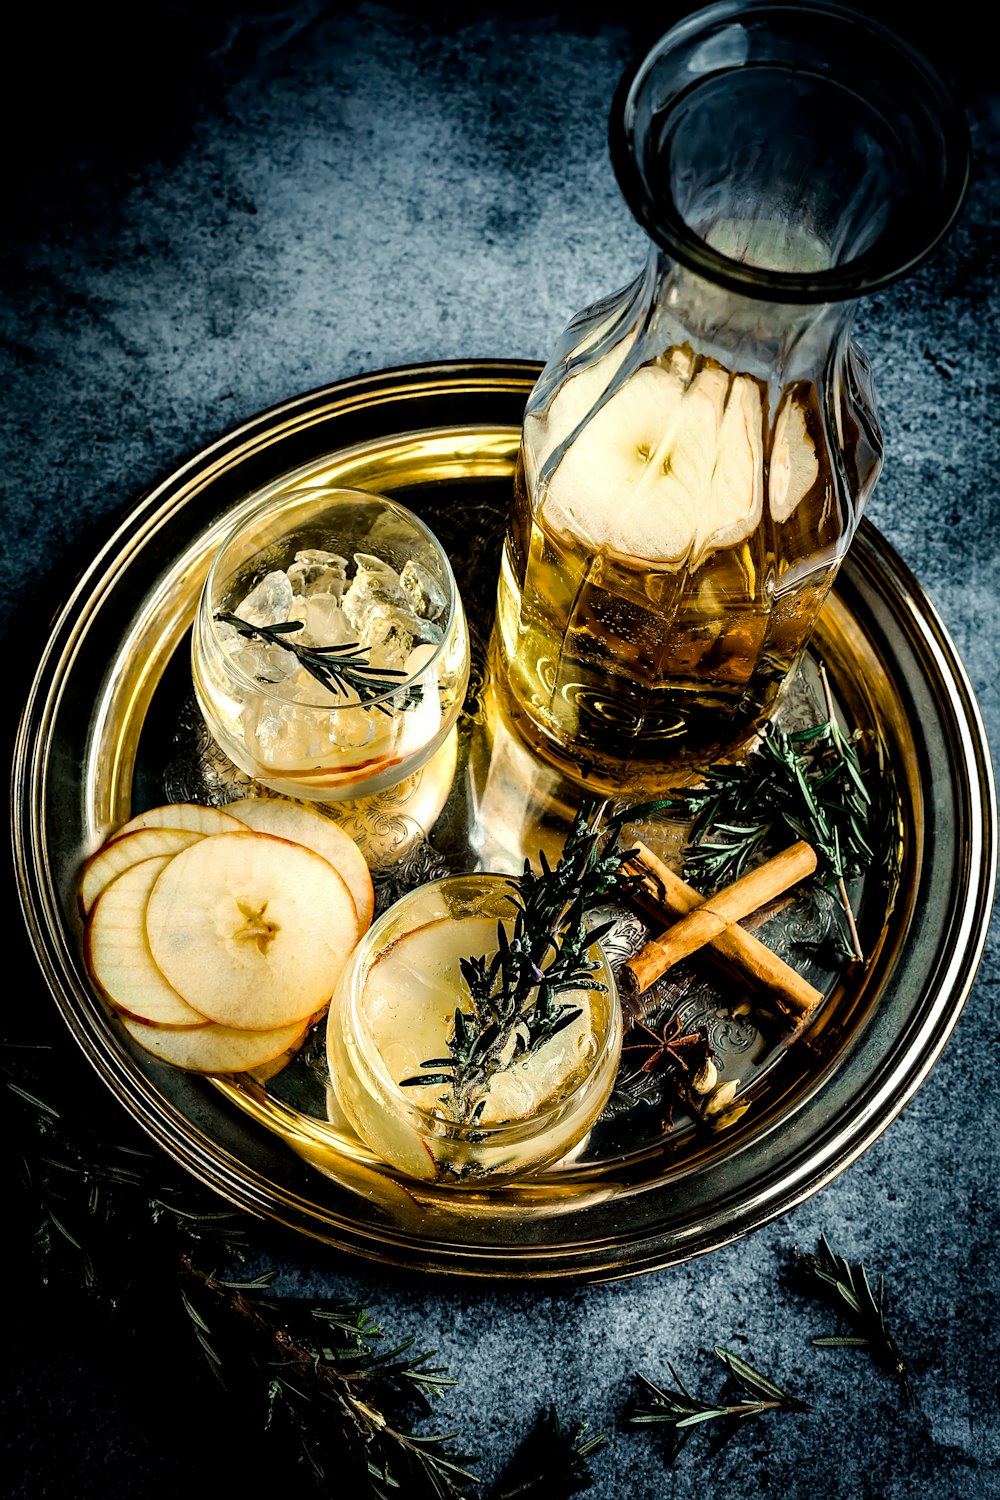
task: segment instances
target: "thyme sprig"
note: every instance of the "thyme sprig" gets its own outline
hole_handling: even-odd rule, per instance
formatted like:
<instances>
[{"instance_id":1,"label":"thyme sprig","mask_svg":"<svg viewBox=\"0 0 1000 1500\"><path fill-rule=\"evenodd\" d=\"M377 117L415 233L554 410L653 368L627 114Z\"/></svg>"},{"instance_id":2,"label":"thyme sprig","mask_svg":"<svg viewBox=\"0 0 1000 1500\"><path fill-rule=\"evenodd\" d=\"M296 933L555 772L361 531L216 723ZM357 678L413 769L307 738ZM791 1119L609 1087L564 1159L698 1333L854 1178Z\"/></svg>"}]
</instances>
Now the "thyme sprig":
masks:
<instances>
[{"instance_id":1,"label":"thyme sprig","mask_svg":"<svg viewBox=\"0 0 1000 1500\"><path fill-rule=\"evenodd\" d=\"M834 1252L825 1237L820 1235L817 1254L800 1254L799 1259L805 1286L821 1295L844 1316L854 1331L849 1334L822 1335L812 1339L813 1346L830 1348L839 1347L865 1349L886 1370L900 1380L908 1405L914 1401L907 1363L889 1329L886 1310L885 1279L880 1275L873 1291L864 1262L853 1263Z\"/></svg>"},{"instance_id":2,"label":"thyme sprig","mask_svg":"<svg viewBox=\"0 0 1000 1500\"><path fill-rule=\"evenodd\" d=\"M812 1408L809 1404L785 1392L773 1381L737 1355L720 1345L714 1345L714 1352L726 1368L736 1389L736 1399L708 1401L692 1394L684 1384L673 1365L668 1365L677 1388L662 1388L640 1373L636 1377L646 1398L646 1405L639 1399L626 1419L632 1425L660 1424L671 1428L674 1439L669 1461L675 1460L695 1427L711 1421L722 1421L725 1425L718 1447L728 1440L745 1421L773 1412L809 1412Z\"/></svg>"},{"instance_id":3,"label":"thyme sprig","mask_svg":"<svg viewBox=\"0 0 1000 1500\"><path fill-rule=\"evenodd\" d=\"M864 733L858 729L845 736L836 720L825 669L820 668L828 715L822 722L794 732L771 726L758 748L742 763L710 765L701 784L671 790L667 795L671 812L692 819L684 859L684 875L700 888L725 886L745 872L759 855L786 842L789 831L810 843L817 853L817 879L840 894L850 956L863 959L854 913L846 891L846 880L867 870L875 859L871 829L873 807L857 748Z\"/></svg>"},{"instance_id":4,"label":"thyme sprig","mask_svg":"<svg viewBox=\"0 0 1000 1500\"><path fill-rule=\"evenodd\" d=\"M613 920L591 927L588 918L620 884L627 852L617 846L623 825L637 816L635 810L606 814L606 804L585 803L577 812L555 866L540 853L538 873L526 859L521 875L512 881L509 899L514 915L509 935L502 920L497 923L497 948L492 954L464 957L459 963L469 1005L456 1007L446 1056L424 1060L421 1074L401 1080L401 1087L447 1085L451 1116L460 1123L474 1124L484 1109L492 1078L537 1052L580 1015L581 1007L557 998L566 991L584 987L605 988L591 977L599 965L588 952L612 927Z\"/></svg>"},{"instance_id":5,"label":"thyme sprig","mask_svg":"<svg viewBox=\"0 0 1000 1500\"><path fill-rule=\"evenodd\" d=\"M293 654L304 670L329 691L345 694L354 691L362 707L370 706L390 716L395 710L394 703L384 701L387 695L397 691L406 673L398 669L372 667L370 653L356 641L332 646L303 646L290 640L289 636L304 628L304 621L288 621L265 625L253 625L230 612L220 611L213 616L217 621L230 625L244 638L261 640ZM421 701L422 691L419 683L407 687L403 709L413 706Z\"/></svg>"}]
</instances>

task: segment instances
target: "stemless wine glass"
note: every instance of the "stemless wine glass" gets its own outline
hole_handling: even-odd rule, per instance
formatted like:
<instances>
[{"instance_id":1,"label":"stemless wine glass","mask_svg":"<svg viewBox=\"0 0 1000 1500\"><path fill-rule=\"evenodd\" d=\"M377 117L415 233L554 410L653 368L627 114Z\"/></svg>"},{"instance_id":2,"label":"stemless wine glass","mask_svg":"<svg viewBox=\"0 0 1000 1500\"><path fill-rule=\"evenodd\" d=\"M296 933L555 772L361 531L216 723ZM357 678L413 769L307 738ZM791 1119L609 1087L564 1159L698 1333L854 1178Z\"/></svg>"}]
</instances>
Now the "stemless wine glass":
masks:
<instances>
[{"instance_id":1,"label":"stemless wine glass","mask_svg":"<svg viewBox=\"0 0 1000 1500\"><path fill-rule=\"evenodd\" d=\"M450 562L439 540L417 514L385 496L346 488L310 488L272 496L239 521L218 548L199 600L192 638L192 674L196 697L210 733L233 763L265 787L292 797L320 801L362 798L399 784L427 762L455 725L469 681L470 655L467 621Z\"/></svg>"},{"instance_id":2,"label":"stemless wine glass","mask_svg":"<svg viewBox=\"0 0 1000 1500\"><path fill-rule=\"evenodd\" d=\"M384 1161L410 1177L460 1188L480 1188L550 1164L579 1146L607 1102L617 1072L622 1043L622 1014L611 966L598 942L589 951L595 966L590 987L561 992L558 999L580 1013L535 1052L495 1075L481 1108L464 1119L448 1087L421 1065L446 1054L457 1010L469 1007L460 960L496 952L498 920L511 929L513 880L503 875L482 872L445 877L410 890L377 920L353 952L332 1000L327 1021L328 1060L334 1092L341 1111L362 1140ZM406 1084L425 1075L428 1083Z\"/></svg>"}]
</instances>

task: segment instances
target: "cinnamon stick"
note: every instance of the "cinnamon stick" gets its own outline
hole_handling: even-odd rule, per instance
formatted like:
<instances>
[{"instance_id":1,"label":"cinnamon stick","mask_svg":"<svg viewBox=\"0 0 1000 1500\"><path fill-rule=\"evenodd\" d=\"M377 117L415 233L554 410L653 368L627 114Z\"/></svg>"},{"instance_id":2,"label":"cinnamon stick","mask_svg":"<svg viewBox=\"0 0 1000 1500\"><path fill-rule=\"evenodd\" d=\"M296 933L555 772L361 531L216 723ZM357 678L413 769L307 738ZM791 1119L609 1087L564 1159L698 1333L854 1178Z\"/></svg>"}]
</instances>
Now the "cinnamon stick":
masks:
<instances>
[{"instance_id":1,"label":"cinnamon stick","mask_svg":"<svg viewBox=\"0 0 1000 1500\"><path fill-rule=\"evenodd\" d=\"M752 934L739 926L734 911L745 917L815 869L815 855L808 845L793 846L775 861L770 861L707 901L642 843L636 846L625 868L640 879L635 894L640 903L660 915L670 914L682 919L653 939L625 965L621 976L624 989L641 994L682 954L705 942L741 973L771 994L784 1008L800 1018L808 1014L824 995ZM698 922L679 933L683 922L700 914Z\"/></svg>"}]
</instances>

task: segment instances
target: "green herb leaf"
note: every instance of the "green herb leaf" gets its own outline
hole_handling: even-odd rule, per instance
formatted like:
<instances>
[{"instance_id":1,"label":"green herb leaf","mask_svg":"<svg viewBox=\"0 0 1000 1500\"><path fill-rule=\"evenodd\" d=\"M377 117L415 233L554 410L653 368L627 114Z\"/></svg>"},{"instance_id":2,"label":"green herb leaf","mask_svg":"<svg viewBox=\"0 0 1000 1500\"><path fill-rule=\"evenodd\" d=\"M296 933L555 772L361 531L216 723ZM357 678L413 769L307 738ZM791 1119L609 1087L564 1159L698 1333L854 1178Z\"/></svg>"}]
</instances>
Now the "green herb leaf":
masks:
<instances>
[{"instance_id":1,"label":"green herb leaf","mask_svg":"<svg viewBox=\"0 0 1000 1500\"><path fill-rule=\"evenodd\" d=\"M288 636L304 628L304 621L289 621L268 625L252 625L233 613L221 611L214 618L233 627L244 638L261 640L293 654L304 669L327 690L347 695L354 692L361 707L372 707L388 715L415 706L423 699L420 685L412 685L406 689L401 702L386 699L389 694L399 694L400 681L407 673L396 669L374 667L357 641L335 646L301 646L289 640Z\"/></svg>"},{"instance_id":2,"label":"green herb leaf","mask_svg":"<svg viewBox=\"0 0 1000 1500\"><path fill-rule=\"evenodd\" d=\"M837 724L825 669L820 669L829 715L824 721L791 733L772 726L757 749L741 763L710 765L700 785L672 789L666 799L672 815L691 819L684 861L684 876L701 890L717 889L741 877L766 851L783 847L790 833L812 845L817 855L817 878L840 894L846 930L843 935L845 953L857 959L863 957L845 882L869 869L875 860L873 826L881 821L887 858L891 857L891 837L885 799L873 797L859 757L860 730L846 736Z\"/></svg>"},{"instance_id":3,"label":"green herb leaf","mask_svg":"<svg viewBox=\"0 0 1000 1500\"><path fill-rule=\"evenodd\" d=\"M509 935L503 921L498 922L496 952L461 959L460 968L470 1003L456 1011L447 1069L440 1058L425 1060L421 1066L428 1072L402 1081L401 1087L448 1083L450 1090L449 1106L454 1119L468 1124L482 1112L490 1084L495 1075L546 1045L580 1014L580 1008L557 997L573 989L602 987L591 977L599 965L588 956L593 944L610 930L611 922L590 928L587 919L625 879L621 871L628 852L618 846L623 825L637 816L635 808L607 816L606 805L587 803L579 810L566 837L560 858L553 867L541 856L537 873L526 860L522 874L513 882L509 899L514 914Z\"/></svg>"},{"instance_id":4,"label":"green herb leaf","mask_svg":"<svg viewBox=\"0 0 1000 1500\"><path fill-rule=\"evenodd\" d=\"M711 1422L722 1422L723 1429L716 1445L716 1452L745 1421L772 1412L809 1412L811 1408L808 1403L788 1394L775 1383L736 1354L717 1344L713 1350L734 1380L743 1399L706 1401L692 1394L685 1386L672 1365L668 1365L675 1387L660 1387L640 1373L636 1376L646 1400L637 1400L627 1418L629 1425L661 1425L672 1431L674 1443L669 1455L669 1462L675 1461L694 1427Z\"/></svg>"},{"instance_id":5,"label":"green herb leaf","mask_svg":"<svg viewBox=\"0 0 1000 1500\"><path fill-rule=\"evenodd\" d=\"M851 1263L833 1251L825 1237L821 1235L816 1255L799 1254L797 1258L805 1290L818 1294L844 1316L854 1331L849 1335L826 1335L813 1338L812 1343L818 1347L867 1348L880 1366L900 1380L908 1403L912 1403L913 1393L907 1363L889 1329L887 1320L884 1278L879 1276L876 1292L872 1289L864 1263Z\"/></svg>"}]
</instances>

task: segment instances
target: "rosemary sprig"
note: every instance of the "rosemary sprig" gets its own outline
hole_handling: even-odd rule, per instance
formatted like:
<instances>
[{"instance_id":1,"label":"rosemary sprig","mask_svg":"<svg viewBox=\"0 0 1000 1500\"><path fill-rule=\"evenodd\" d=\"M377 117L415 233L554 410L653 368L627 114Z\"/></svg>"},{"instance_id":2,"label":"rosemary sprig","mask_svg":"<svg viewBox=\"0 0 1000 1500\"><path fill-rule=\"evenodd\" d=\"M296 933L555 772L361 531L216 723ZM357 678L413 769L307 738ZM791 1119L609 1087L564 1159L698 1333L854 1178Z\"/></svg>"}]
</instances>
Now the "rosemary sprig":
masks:
<instances>
[{"instance_id":1,"label":"rosemary sprig","mask_svg":"<svg viewBox=\"0 0 1000 1500\"><path fill-rule=\"evenodd\" d=\"M817 1255L798 1255L805 1286L823 1296L846 1318L855 1332L848 1334L825 1335L812 1338L813 1346L830 1348L837 1347L866 1349L881 1366L900 1380L909 1405L914 1401L907 1363L888 1328L884 1276L880 1275L873 1290L863 1261L853 1264L834 1252L825 1237L820 1235Z\"/></svg>"},{"instance_id":2,"label":"rosemary sprig","mask_svg":"<svg viewBox=\"0 0 1000 1500\"><path fill-rule=\"evenodd\" d=\"M780 847L790 831L816 849L818 880L839 892L847 929L848 953L860 961L863 957L854 916L846 890L846 879L866 871L875 859L871 838L872 800L857 750L862 730L845 735L836 721L825 670L821 668L828 718L811 727L789 733L772 726L759 747L743 763L710 765L700 785L675 789L667 794L671 812L692 819L684 860L684 875L697 886L718 888L739 878L766 849Z\"/></svg>"},{"instance_id":3,"label":"rosemary sprig","mask_svg":"<svg viewBox=\"0 0 1000 1500\"><path fill-rule=\"evenodd\" d=\"M264 1229L227 1207L148 1144L104 1095L82 1098L79 1062L65 1042L13 1041L9 1034L0 1043L0 1124L13 1157L6 1241L19 1286L34 1293L12 1299L5 1327L7 1363L14 1370L20 1345L32 1363L47 1340L62 1365L72 1361L74 1341L84 1346L88 1371L106 1365L106 1379L115 1388L117 1418L135 1428L138 1452L170 1430L184 1438L158 1454L158 1470L147 1474L145 1494L174 1496L192 1485L198 1494L240 1486L367 1500L465 1500L480 1483L450 1432L420 1432L434 1401L457 1383L408 1340L391 1347L372 1312L353 1298L320 1301L273 1295L273 1273L238 1275ZM546 1427L550 1440L536 1461L552 1500L591 1486L587 1460L605 1439L585 1436L586 1423L561 1424L553 1411ZM60 1479L53 1492L64 1493L65 1454L61 1454ZM52 1100L69 1101L65 1114ZM36 1477L22 1468L22 1483Z\"/></svg>"},{"instance_id":4,"label":"rosemary sprig","mask_svg":"<svg viewBox=\"0 0 1000 1500\"><path fill-rule=\"evenodd\" d=\"M293 654L301 666L327 690L343 693L356 692L361 707L372 706L381 712L391 715L395 710L394 703L382 701L401 686L397 680L406 676L403 670L372 667L366 650L356 641L339 645L305 647L287 638L304 628L304 621L289 621L266 625L251 625L232 612L216 612L215 620L231 625L245 639L259 639ZM402 709L414 706L421 701L422 691L419 683L407 687Z\"/></svg>"},{"instance_id":5,"label":"rosemary sprig","mask_svg":"<svg viewBox=\"0 0 1000 1500\"><path fill-rule=\"evenodd\" d=\"M243 1217L217 1209L215 1199L177 1173L166 1158L121 1142L98 1109L66 1120L28 1073L34 1062L53 1085L52 1052L19 1048L14 1069L9 1046L0 1056L6 1136L20 1151L25 1215L35 1216L34 1253L25 1257L25 1275L35 1274L51 1298L63 1287L75 1310L58 1312L52 1338L63 1347L66 1326L83 1327L82 1295L98 1309L92 1341L110 1357L118 1344L122 1369L133 1369L137 1343L150 1351L135 1396L141 1407L132 1420L186 1432L207 1492L214 1474L233 1482L286 1482L293 1469L312 1482L309 1492L329 1495L331 1482L358 1499L385 1500L401 1494L420 1500L460 1500L477 1481L465 1455L452 1450L453 1434L419 1432L434 1399L453 1384L427 1353L414 1355L408 1342L382 1350L383 1330L359 1302L335 1300L328 1303L270 1296L271 1275L239 1279L205 1267L243 1262L250 1248ZM243 1461L226 1434L251 1430L258 1434ZM33 1309L32 1337L37 1340L38 1299L27 1298ZM68 1086L64 1096L78 1103L78 1090Z\"/></svg>"},{"instance_id":6,"label":"rosemary sprig","mask_svg":"<svg viewBox=\"0 0 1000 1500\"><path fill-rule=\"evenodd\" d=\"M463 958L459 964L469 999L468 1007L456 1006L447 1056L424 1060L421 1073L401 1081L401 1087L447 1085L452 1117L462 1123L474 1124L484 1109L491 1079L546 1045L580 1014L580 1007L557 999L562 992L582 987L603 988L591 978L598 964L587 956L591 946L609 931L614 922L588 927L588 917L619 884L627 852L617 846L623 824L636 817L635 809L605 816L605 804L586 804L577 812L556 865L552 867L542 852L538 874L526 859L522 874L513 882L509 899L514 912L512 930L508 936L503 920L497 923L497 948L492 954Z\"/></svg>"},{"instance_id":7,"label":"rosemary sprig","mask_svg":"<svg viewBox=\"0 0 1000 1500\"><path fill-rule=\"evenodd\" d=\"M604 1433L588 1434L588 1423L580 1421L564 1428L555 1404L550 1404L497 1482L493 1500L568 1500L568 1496L590 1488L594 1481L588 1460L608 1441Z\"/></svg>"},{"instance_id":8,"label":"rosemary sprig","mask_svg":"<svg viewBox=\"0 0 1000 1500\"><path fill-rule=\"evenodd\" d=\"M675 1460L696 1426L713 1421L722 1421L726 1427L717 1446L722 1446L746 1420L759 1417L770 1412L809 1412L812 1408L808 1403L786 1393L774 1382L731 1351L716 1344L713 1351L725 1366L736 1388L737 1400L706 1401L692 1394L684 1384L673 1365L668 1365L676 1387L663 1389L640 1373L636 1376L647 1399L645 1404L638 1400L627 1418L630 1425L665 1425L673 1431L674 1443L670 1456L670 1462Z\"/></svg>"}]
</instances>

